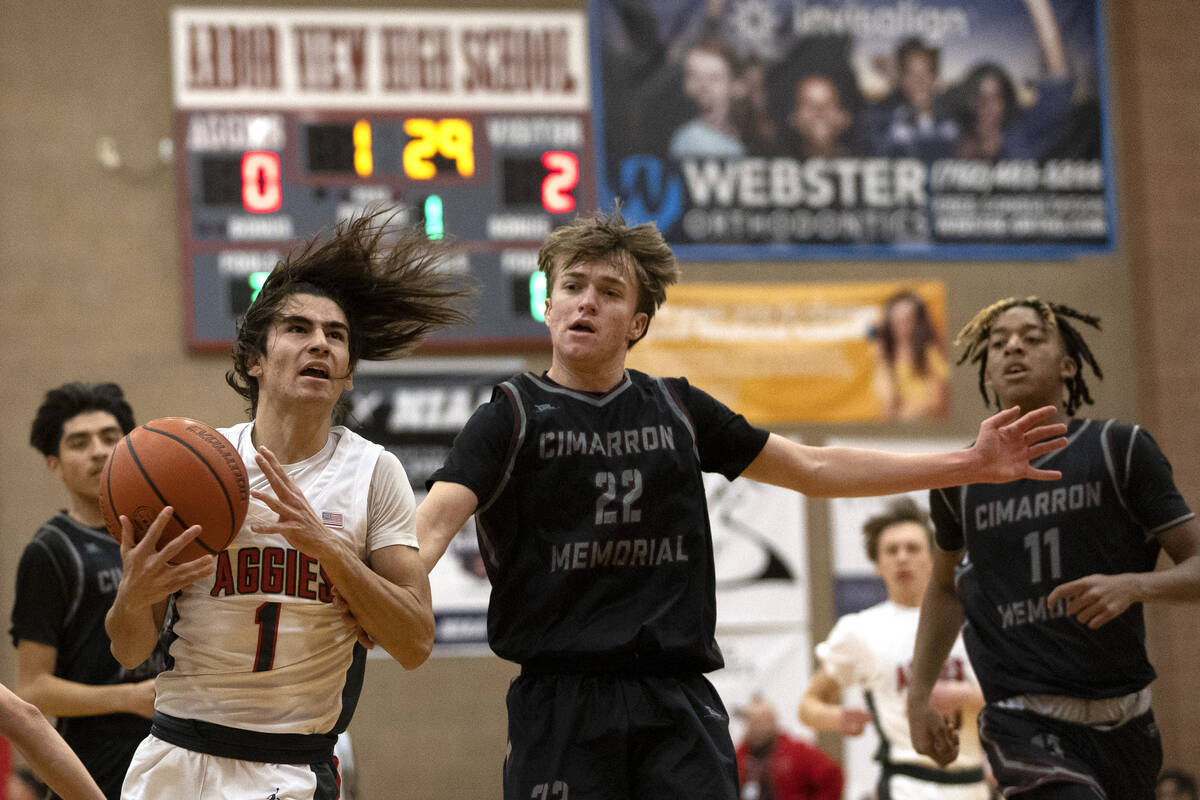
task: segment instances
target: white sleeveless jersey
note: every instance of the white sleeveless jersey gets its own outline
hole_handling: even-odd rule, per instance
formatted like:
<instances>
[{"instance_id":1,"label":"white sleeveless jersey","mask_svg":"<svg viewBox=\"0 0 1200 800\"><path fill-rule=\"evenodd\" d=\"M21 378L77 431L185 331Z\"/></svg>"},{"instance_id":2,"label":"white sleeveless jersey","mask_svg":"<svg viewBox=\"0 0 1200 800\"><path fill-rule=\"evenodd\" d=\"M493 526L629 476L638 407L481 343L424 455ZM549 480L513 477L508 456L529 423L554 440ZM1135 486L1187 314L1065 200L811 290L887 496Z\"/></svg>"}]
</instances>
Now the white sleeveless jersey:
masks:
<instances>
[{"instance_id":1,"label":"white sleeveless jersey","mask_svg":"<svg viewBox=\"0 0 1200 800\"><path fill-rule=\"evenodd\" d=\"M906 711L907 690L911 679L911 666L920 610L886 601L859 612L845 615L838 620L827 639L816 647L816 655L825 671L843 687L860 686L869 696L886 761L938 768L933 760L916 752L911 743ZM946 769L957 770L981 767L983 759L974 713L961 714L959 758ZM941 677L977 683L960 636L955 640Z\"/></svg>"},{"instance_id":2,"label":"white sleeveless jersey","mask_svg":"<svg viewBox=\"0 0 1200 800\"><path fill-rule=\"evenodd\" d=\"M246 521L229 547L219 555L215 573L188 586L178 595L169 653L174 665L156 679L156 710L177 717L204 721L257 732L303 734L326 733L345 725L343 699L352 711L361 681L362 658L353 667L355 638L331 603L331 587L318 562L293 548L283 536L253 533L251 524L277 521L277 515L252 496ZM337 425L321 453L284 468L333 535L345 540L364 562L371 551L397 543L416 547L414 499L399 463L379 446ZM274 494L256 462L250 422L219 431L235 445L246 467L250 488L260 492ZM404 485L372 493L372 477L382 455L393 462ZM381 518L379 502L390 503Z\"/></svg>"}]
</instances>

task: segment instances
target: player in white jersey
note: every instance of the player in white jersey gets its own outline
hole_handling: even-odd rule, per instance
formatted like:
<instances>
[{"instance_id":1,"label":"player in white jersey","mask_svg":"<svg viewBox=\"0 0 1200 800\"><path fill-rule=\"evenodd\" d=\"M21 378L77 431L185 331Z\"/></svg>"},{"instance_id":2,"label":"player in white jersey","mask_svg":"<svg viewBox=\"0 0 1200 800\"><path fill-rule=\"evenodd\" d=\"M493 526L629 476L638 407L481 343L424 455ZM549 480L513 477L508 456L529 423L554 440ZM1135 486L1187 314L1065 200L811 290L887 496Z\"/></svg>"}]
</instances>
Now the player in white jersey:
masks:
<instances>
[{"instance_id":1,"label":"player in white jersey","mask_svg":"<svg viewBox=\"0 0 1200 800\"><path fill-rule=\"evenodd\" d=\"M819 664L800 704L800 720L814 729L836 731L849 736L860 735L870 723L881 739L876 757L882 765L877 790L878 800L985 800L989 795L983 772L983 755L976 729L975 717L984 700L960 637L955 643L935 691L939 710L957 722L961 746L958 759L944 769L914 749L909 734L906 705L921 600L932 571L932 532L927 516L911 499L903 498L893 503L887 512L872 518L863 527L867 553L887 589L887 601L839 619L827 639L815 648ZM862 688L869 708L865 710L841 704L841 690L855 686Z\"/></svg>"},{"instance_id":2,"label":"player in white jersey","mask_svg":"<svg viewBox=\"0 0 1200 800\"><path fill-rule=\"evenodd\" d=\"M238 329L228 383L250 402L251 422L224 429L247 465L252 501L246 521L226 552L176 566L168 560L200 531L195 527L155 552L170 509L164 511L135 545L132 523L122 516L124 574L106 623L117 659L125 664L141 661L165 618L170 626L172 668L161 674L151 734L136 752L121 793L127 799L260 797L281 800L335 800L339 791L334 742L350 721L361 686L366 644L378 643L407 669L421 665L431 650L434 628L429 585L416 548L413 494L399 462L379 447L331 422L358 359L395 359L433 326L462 319L449 305L460 295L439 267L441 249L414 231L394 236L377 214L341 225L327 243L313 242L275 267Z\"/></svg>"}]
</instances>

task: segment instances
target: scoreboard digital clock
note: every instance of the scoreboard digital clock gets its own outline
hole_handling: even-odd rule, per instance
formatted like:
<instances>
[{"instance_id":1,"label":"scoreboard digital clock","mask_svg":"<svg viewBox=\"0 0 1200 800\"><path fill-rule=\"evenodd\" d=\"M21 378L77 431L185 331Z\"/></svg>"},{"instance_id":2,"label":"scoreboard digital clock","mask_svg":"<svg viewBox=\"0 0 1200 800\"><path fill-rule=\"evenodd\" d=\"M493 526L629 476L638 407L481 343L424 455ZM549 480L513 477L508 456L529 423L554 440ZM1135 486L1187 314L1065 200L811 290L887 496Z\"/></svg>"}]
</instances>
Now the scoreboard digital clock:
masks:
<instances>
[{"instance_id":1,"label":"scoreboard digital clock","mask_svg":"<svg viewBox=\"0 0 1200 800\"><path fill-rule=\"evenodd\" d=\"M437 332L425 346L451 352L547 347L535 251L552 228L572 218L594 195L582 16L568 13L472 12L295 11L291 10L177 9L172 15L177 105L175 127L179 186L181 248L186 286L189 346L203 350L224 350L270 269L296 245L354 216L383 207L395 207L397 223L419 224L430 238L448 238L454 254L449 266L478 288L471 324ZM387 41L401 35L425 45L401 65L417 76L430 74L420 60L437 65L438 80L422 90L419 83L398 81L397 64L386 63ZM481 41L493 41L492 50L473 53L492 65L491 73L456 65L471 60L457 50ZM306 92L305 81L321 88Z\"/></svg>"}]
</instances>

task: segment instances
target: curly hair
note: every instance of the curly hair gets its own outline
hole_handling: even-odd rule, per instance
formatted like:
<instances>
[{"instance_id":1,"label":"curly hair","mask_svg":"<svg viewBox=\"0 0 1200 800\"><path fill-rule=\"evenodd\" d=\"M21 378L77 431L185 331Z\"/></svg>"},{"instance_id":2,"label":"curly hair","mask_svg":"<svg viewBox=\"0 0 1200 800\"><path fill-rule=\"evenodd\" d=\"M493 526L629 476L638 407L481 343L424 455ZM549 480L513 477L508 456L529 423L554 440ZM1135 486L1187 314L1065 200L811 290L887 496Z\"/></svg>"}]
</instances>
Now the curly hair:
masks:
<instances>
[{"instance_id":1,"label":"curly hair","mask_svg":"<svg viewBox=\"0 0 1200 800\"><path fill-rule=\"evenodd\" d=\"M102 411L112 414L124 434L128 434L135 426L134 414L119 385L111 382L94 384L95 383L72 382L48 391L37 411L31 427L30 444L45 456L58 456L63 428L67 421L80 414L91 411Z\"/></svg>"},{"instance_id":2,"label":"curly hair","mask_svg":"<svg viewBox=\"0 0 1200 800\"><path fill-rule=\"evenodd\" d=\"M630 342L629 348L644 337L649 328L649 322L666 298L666 288L679 280L680 270L673 253L655 224L649 223L630 227L617 207L611 215L599 212L589 217L579 217L551 232L538 252L538 267L545 273L548 291L552 289L559 272L585 261L605 260L631 268L638 284L637 312L648 314L647 326L638 339Z\"/></svg>"},{"instance_id":3,"label":"curly hair","mask_svg":"<svg viewBox=\"0 0 1200 800\"><path fill-rule=\"evenodd\" d=\"M258 358L265 356L269 329L287 300L294 294L312 294L333 300L347 317L351 371L359 360L394 360L409 351L435 327L465 322L467 317L457 304L473 293L454 279L444 267L449 251L446 242L430 240L420 228L391 225L398 211L384 208L338 224L327 242L317 235L274 267L254 302L239 323L232 351L233 367L226 375L227 384L250 402L249 413L253 417L257 409L259 382L248 372Z\"/></svg>"},{"instance_id":4,"label":"curly hair","mask_svg":"<svg viewBox=\"0 0 1200 800\"><path fill-rule=\"evenodd\" d=\"M911 497L903 496L890 503L885 511L868 519L863 526L863 537L866 554L872 563L877 563L879 554L879 542L885 530L895 525L903 523L913 523L919 525L926 531L927 537L932 545L932 529L928 513L921 509Z\"/></svg>"},{"instance_id":5,"label":"curly hair","mask_svg":"<svg viewBox=\"0 0 1200 800\"><path fill-rule=\"evenodd\" d=\"M1099 318L1064 305L1042 300L1034 295L1026 298L1007 298L981 309L956 335L954 344L964 348L957 364L969 362L979 363L978 384L985 403L990 406L992 401L986 386L987 346L993 324L1002 313L1016 307L1032 308L1048 326L1052 325L1058 330L1066 355L1074 361L1077 367L1075 375L1065 381L1068 394L1065 405L1066 414L1071 415L1083 404L1094 404L1082 371L1085 363L1091 368L1097 379L1104 379L1101 367L1081 334L1068 320L1072 319L1100 330ZM996 408L1001 406L996 397Z\"/></svg>"}]
</instances>

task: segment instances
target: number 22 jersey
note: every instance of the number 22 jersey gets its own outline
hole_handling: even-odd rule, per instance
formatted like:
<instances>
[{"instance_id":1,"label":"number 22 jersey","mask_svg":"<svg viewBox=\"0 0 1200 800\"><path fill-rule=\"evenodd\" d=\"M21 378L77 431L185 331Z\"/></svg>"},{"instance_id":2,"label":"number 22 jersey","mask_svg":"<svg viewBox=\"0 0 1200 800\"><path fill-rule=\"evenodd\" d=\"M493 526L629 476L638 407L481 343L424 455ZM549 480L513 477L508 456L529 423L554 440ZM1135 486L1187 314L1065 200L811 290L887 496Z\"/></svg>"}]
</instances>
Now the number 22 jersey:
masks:
<instances>
[{"instance_id":1,"label":"number 22 jersey","mask_svg":"<svg viewBox=\"0 0 1200 800\"><path fill-rule=\"evenodd\" d=\"M489 643L500 657L528 665L561 668L705 672L724 664L715 640L715 583L711 534L701 472L718 472L733 480L757 457L769 435L681 378L661 379L629 369L615 388L601 394L574 391L532 374L519 375L495 388L491 402L478 409L456 440L445 466L429 480L459 483L475 492L477 532L492 586L488 624Z\"/></svg>"}]
</instances>

